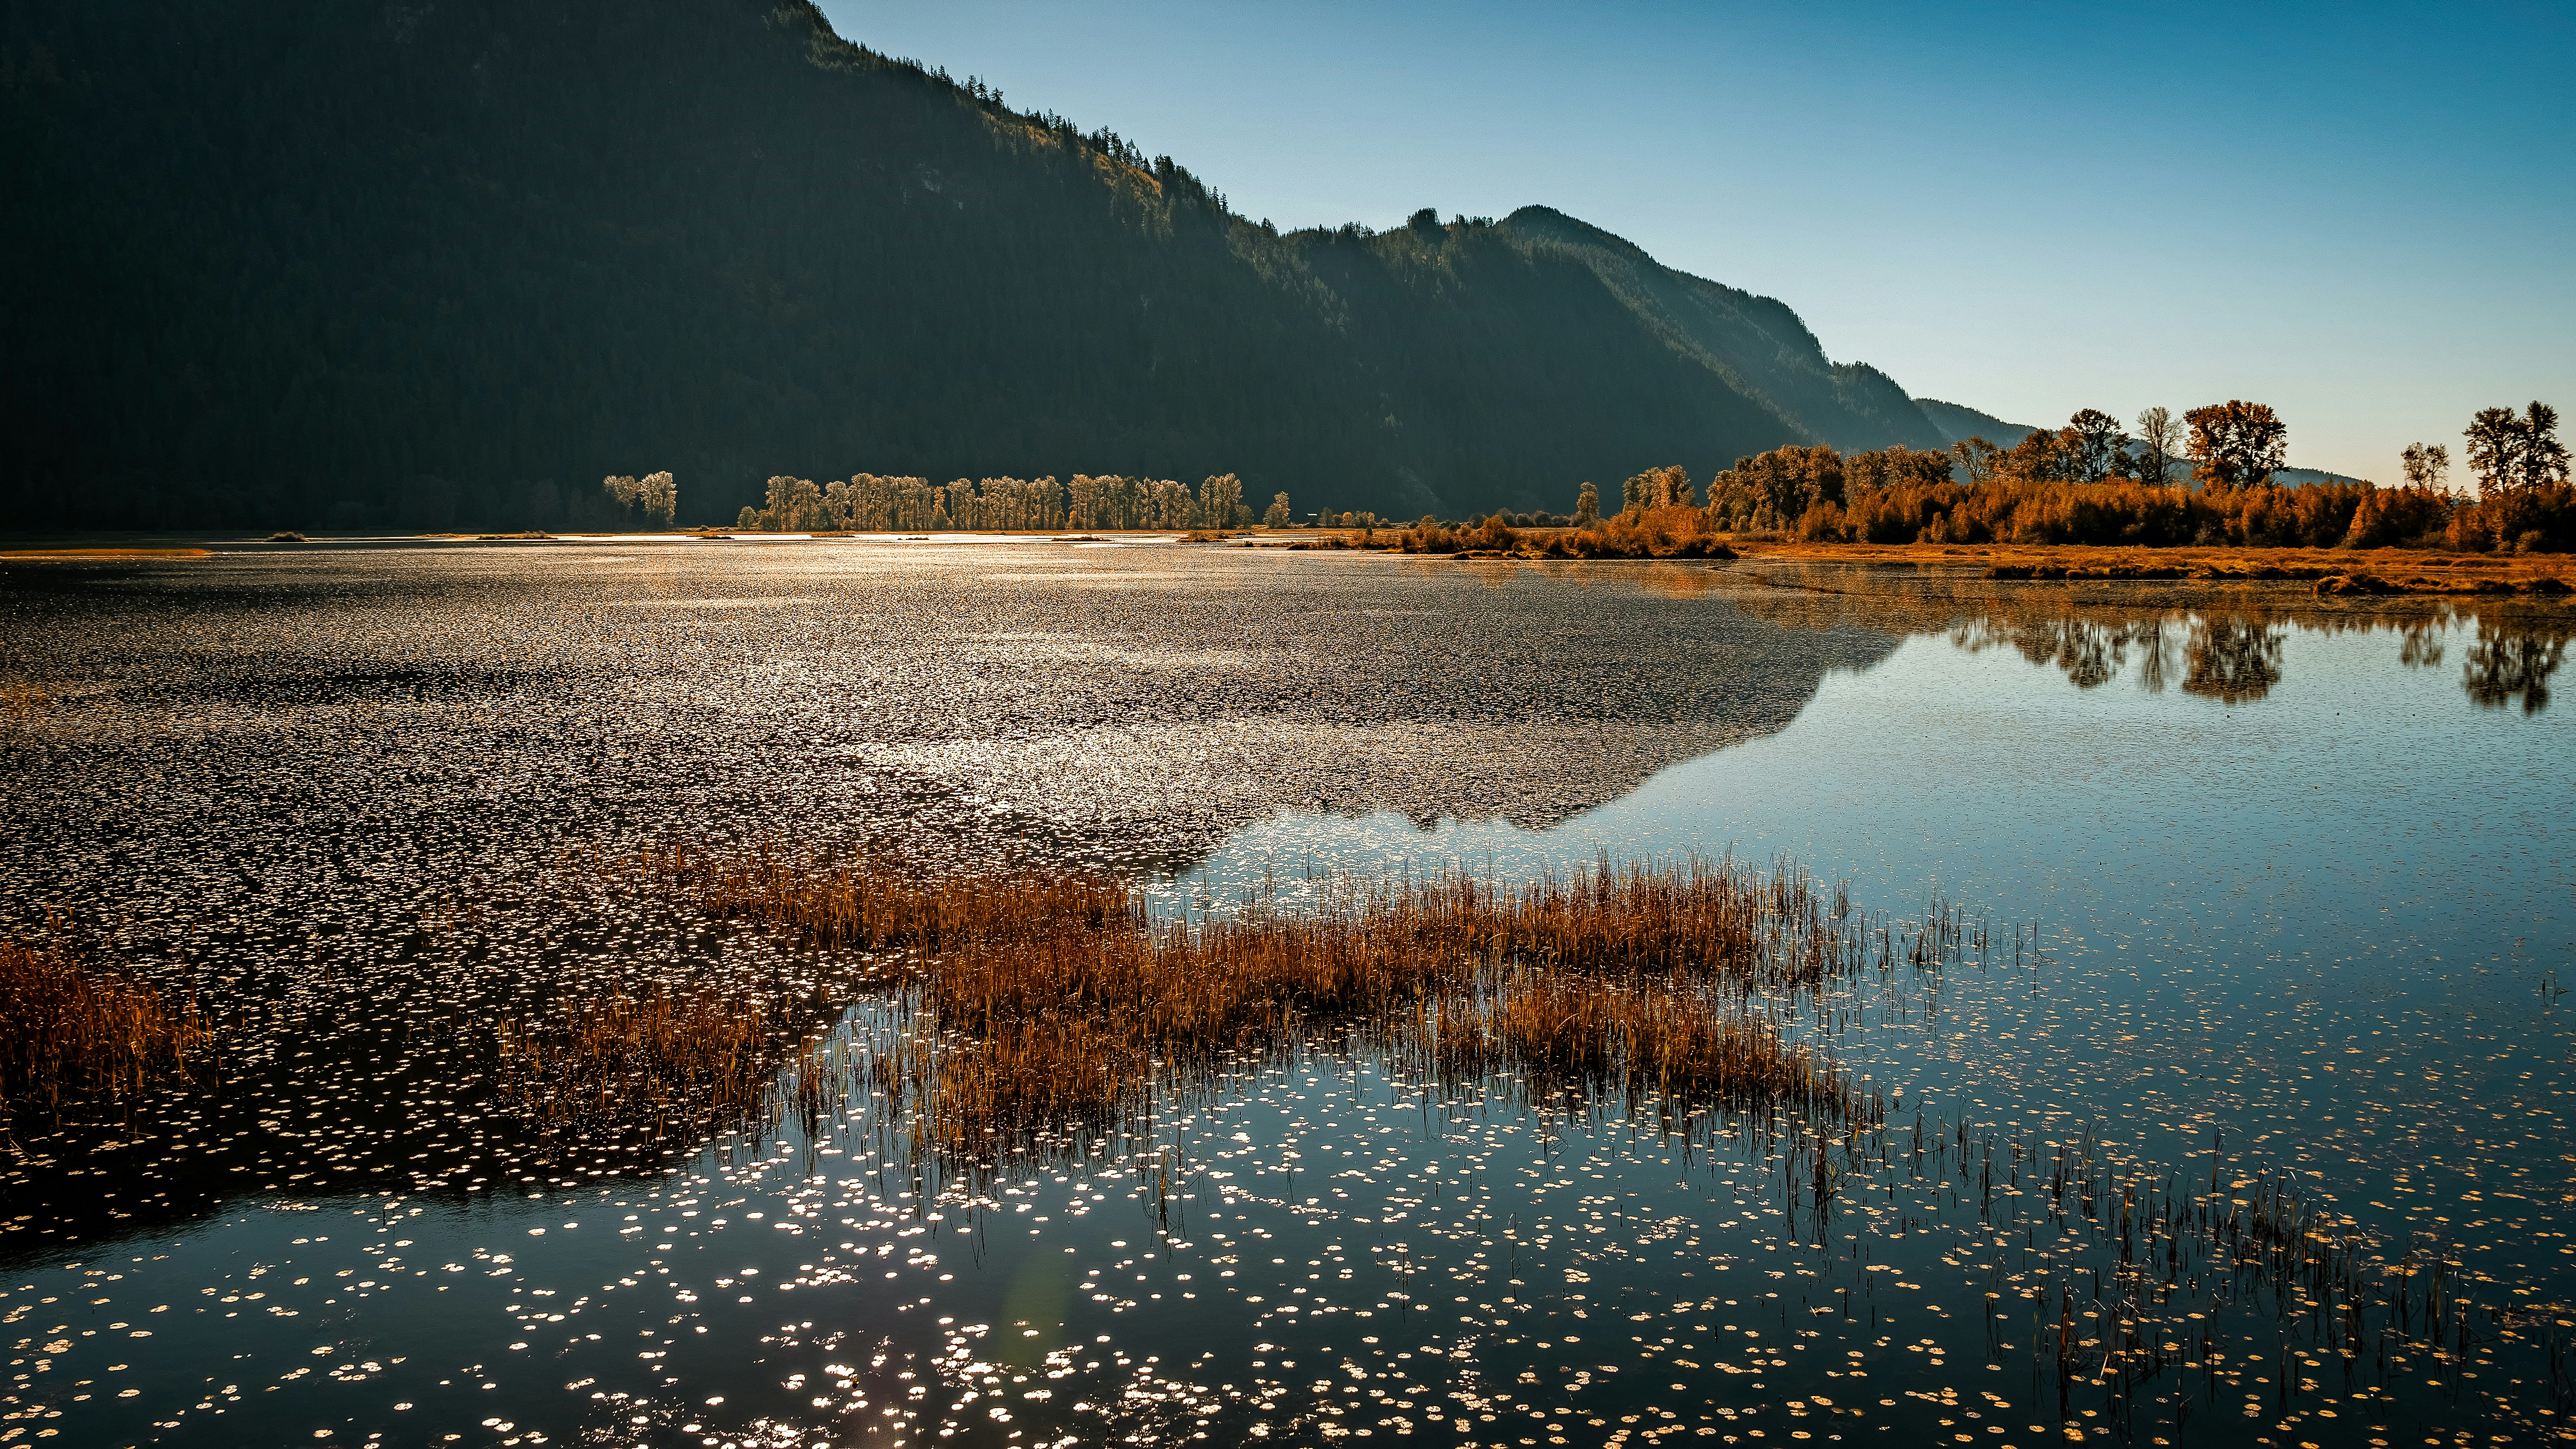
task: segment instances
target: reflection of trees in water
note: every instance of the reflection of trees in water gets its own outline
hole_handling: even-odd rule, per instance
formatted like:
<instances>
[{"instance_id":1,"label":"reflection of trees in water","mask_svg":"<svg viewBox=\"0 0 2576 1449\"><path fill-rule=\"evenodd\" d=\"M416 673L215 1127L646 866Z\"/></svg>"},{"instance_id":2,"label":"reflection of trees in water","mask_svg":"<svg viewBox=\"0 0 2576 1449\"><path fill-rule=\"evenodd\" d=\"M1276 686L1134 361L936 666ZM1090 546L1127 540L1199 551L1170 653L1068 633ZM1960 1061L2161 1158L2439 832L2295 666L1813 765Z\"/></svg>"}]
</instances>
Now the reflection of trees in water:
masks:
<instances>
[{"instance_id":1,"label":"reflection of trees in water","mask_svg":"<svg viewBox=\"0 0 2576 1449\"><path fill-rule=\"evenodd\" d=\"M2563 628L2547 633L2494 625L2481 618L2476 639L2469 647L2463 671L2463 684L2470 697L2483 707L2503 708L2519 697L2525 714L2535 714L2546 708L2549 700L2548 681L2560 663L2569 631Z\"/></svg>"},{"instance_id":2,"label":"reflection of trees in water","mask_svg":"<svg viewBox=\"0 0 2576 1449\"><path fill-rule=\"evenodd\" d=\"M2540 712L2549 702L2548 684L2576 632L2576 614L2562 605L2512 600L2399 600L2359 606L2278 593L2213 599L2209 590L2141 585L2123 599L2043 586L1996 585L1958 573L1891 577L1886 572L1812 565L1765 572L1767 588L1733 593L1738 608L1788 628L1854 627L1901 635L1946 634L1953 645L1970 652L2008 647L2036 666L2058 669L2079 688L2092 689L2119 678L2135 661L2137 683L2154 693L2177 683L2187 694L2231 704L2258 701L2284 679L2283 646L2291 628L2323 634L2384 633L2394 636L2401 664L2415 669L2443 665L2451 630L2476 630L2463 674L2464 690L2481 705ZM1689 577L1714 592L1730 581L1730 569L1704 567Z\"/></svg>"},{"instance_id":3,"label":"reflection of trees in water","mask_svg":"<svg viewBox=\"0 0 2576 1449\"><path fill-rule=\"evenodd\" d=\"M2010 647L2033 665L2058 668L2079 688L2092 688L2116 678L2124 671L2133 648L2143 655L2142 671L2152 689L2160 689L2168 665L2164 621L2114 623L2084 618L2020 619L1986 616L1955 625L1950 632L1951 643L1971 653L1992 647Z\"/></svg>"},{"instance_id":4,"label":"reflection of trees in water","mask_svg":"<svg viewBox=\"0 0 2576 1449\"><path fill-rule=\"evenodd\" d=\"M2449 631L2475 626L2463 687L2481 705L2502 707L2518 699L2528 714L2547 708L2548 683L2576 630L2576 614L2563 605L2517 600L2398 599L2367 603L2319 600L2289 589L2245 590L2148 583L2118 586L2117 596L2046 585L1994 584L1961 569L1898 571L1813 562L1762 565L1555 566L1548 576L1578 586L1625 586L1667 598L1719 597L1753 617L1794 630L1857 629L1880 635L1944 634L1963 651L2010 648L2035 666L2059 669L2078 688L2092 689L2116 679L2136 660L2138 684L2154 693L2177 683L2186 694L2230 704L2259 701L2284 679L2283 644L2292 628L2328 635L2385 633L2395 635L2400 663L2418 668L2442 665Z\"/></svg>"},{"instance_id":5,"label":"reflection of trees in water","mask_svg":"<svg viewBox=\"0 0 2576 1449\"><path fill-rule=\"evenodd\" d=\"M2182 686L2185 693L2236 704L2261 700L2282 678L2280 663L2284 628L2232 616L2194 621L2185 651L2186 671Z\"/></svg>"},{"instance_id":6,"label":"reflection of trees in water","mask_svg":"<svg viewBox=\"0 0 2576 1449\"><path fill-rule=\"evenodd\" d=\"M2442 663L2446 652L2441 632L2449 621L2446 617L2409 619L2395 626L2402 639L2400 662L2410 668L2433 667Z\"/></svg>"},{"instance_id":7,"label":"reflection of trees in water","mask_svg":"<svg viewBox=\"0 0 2576 1449\"><path fill-rule=\"evenodd\" d=\"M2281 650L2287 628L2262 617L2159 615L2143 618L2048 617L2036 618L1987 615L1958 624L1949 631L1952 644L1971 652L1993 647L2008 647L2036 666L2059 668L2075 686L2089 690L2118 678L2136 657L2140 685L2158 694L2178 677L2183 692L2232 704L2260 700L2282 679Z\"/></svg>"}]
</instances>

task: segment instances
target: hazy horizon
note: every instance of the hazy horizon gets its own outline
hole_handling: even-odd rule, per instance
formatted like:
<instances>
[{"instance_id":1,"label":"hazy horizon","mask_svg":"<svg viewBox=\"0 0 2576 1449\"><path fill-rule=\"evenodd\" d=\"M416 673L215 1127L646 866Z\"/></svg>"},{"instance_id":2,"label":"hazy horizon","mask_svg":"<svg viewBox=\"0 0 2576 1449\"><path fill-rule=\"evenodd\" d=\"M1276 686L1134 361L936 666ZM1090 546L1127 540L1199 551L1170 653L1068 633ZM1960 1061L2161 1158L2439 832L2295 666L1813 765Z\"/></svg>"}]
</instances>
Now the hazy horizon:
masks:
<instances>
[{"instance_id":1,"label":"hazy horizon","mask_svg":"<svg viewBox=\"0 0 2576 1449\"><path fill-rule=\"evenodd\" d=\"M1832 357L1880 366L1910 392L2045 426L2089 405L2121 415L2243 396L2280 408L2296 465L2396 482L2398 450L2416 439L2453 444L2475 408L2576 394L2576 301L2558 281L2575 204L2576 106L2551 78L2576 35L2567 13L2537 7L2300 9L2264 15L2179 7L2117 21L2005 8L1948 17L1869 5L1780 13L1617 3L1568 16L1525 7L1307 5L1294 14L1131 4L1114 17L971 1L934 10L822 0L844 36L999 86L1016 108L1055 110L1181 160L1249 216L1289 226L1396 223L1416 208L1492 216L1542 203L1624 236L1671 266L1783 300L1807 321Z\"/></svg>"}]
</instances>

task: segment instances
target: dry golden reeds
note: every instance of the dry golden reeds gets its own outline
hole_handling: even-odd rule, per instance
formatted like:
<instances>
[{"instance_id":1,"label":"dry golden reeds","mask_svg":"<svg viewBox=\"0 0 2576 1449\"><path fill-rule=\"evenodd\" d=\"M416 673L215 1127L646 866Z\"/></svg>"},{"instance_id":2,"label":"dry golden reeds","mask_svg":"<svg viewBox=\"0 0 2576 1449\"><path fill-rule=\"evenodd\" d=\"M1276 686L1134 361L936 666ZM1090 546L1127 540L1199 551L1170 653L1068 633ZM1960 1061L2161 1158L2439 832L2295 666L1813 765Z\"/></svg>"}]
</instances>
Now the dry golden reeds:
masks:
<instances>
[{"instance_id":1,"label":"dry golden reeds","mask_svg":"<svg viewBox=\"0 0 2576 1449\"><path fill-rule=\"evenodd\" d=\"M0 680L0 714L21 723L26 723L52 704L53 697L43 684L23 679Z\"/></svg>"},{"instance_id":2,"label":"dry golden reeds","mask_svg":"<svg viewBox=\"0 0 2576 1449\"><path fill-rule=\"evenodd\" d=\"M772 1075L771 1010L762 997L739 997L711 983L678 990L657 983L570 1003L555 1020L506 1022L498 1031L503 1097L530 1115L559 1118L596 1114L703 1114L745 1111L762 1101Z\"/></svg>"},{"instance_id":3,"label":"dry golden reeds","mask_svg":"<svg viewBox=\"0 0 2576 1449\"><path fill-rule=\"evenodd\" d=\"M1025 867L984 876L934 875L882 858L805 864L767 852L729 858L682 849L656 857L651 869L716 915L789 925L819 945L865 952L931 1025L903 1063L878 1062L880 1089L912 1095L940 1147L973 1152L1026 1131L1094 1130L1140 1111L1157 1084L1173 1085L1233 1054L1281 1051L1323 1032L1373 1043L1420 1080L1458 1081L1502 1071L1554 1088L1746 1107L1788 1105L1838 1114L1858 1109L1838 1073L1783 1037L1751 1004L1753 992L1810 989L1862 960L1862 936L1794 870L1765 876L1727 862L1592 868L1511 888L1459 874L1345 888L1311 915L1252 910L1216 920L1155 922L1119 882L1078 872Z\"/></svg>"},{"instance_id":4,"label":"dry golden reeds","mask_svg":"<svg viewBox=\"0 0 2576 1449\"><path fill-rule=\"evenodd\" d=\"M55 1109L72 1100L114 1100L134 1095L170 1075L186 1073L209 1049L208 1029L194 1000L176 1001L128 974L85 964L59 936L37 941L0 939L0 1107L39 1101Z\"/></svg>"}]
</instances>

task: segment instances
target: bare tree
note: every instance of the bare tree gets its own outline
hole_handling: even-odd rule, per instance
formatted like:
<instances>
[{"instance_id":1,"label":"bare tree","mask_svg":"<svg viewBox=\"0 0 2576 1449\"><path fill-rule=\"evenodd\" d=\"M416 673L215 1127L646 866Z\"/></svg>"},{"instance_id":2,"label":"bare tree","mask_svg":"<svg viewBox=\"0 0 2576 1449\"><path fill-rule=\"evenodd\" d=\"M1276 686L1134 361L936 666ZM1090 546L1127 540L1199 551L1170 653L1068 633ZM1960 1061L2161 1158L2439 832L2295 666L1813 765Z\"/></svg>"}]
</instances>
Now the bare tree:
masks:
<instances>
[{"instance_id":1,"label":"bare tree","mask_svg":"<svg viewBox=\"0 0 2576 1449\"><path fill-rule=\"evenodd\" d=\"M2171 467L2183 444L2184 434L2182 425L2166 407L2156 406L2144 410L2137 418L2139 450L2134 461L2139 480L2161 486L2170 481Z\"/></svg>"},{"instance_id":2,"label":"bare tree","mask_svg":"<svg viewBox=\"0 0 2576 1449\"><path fill-rule=\"evenodd\" d=\"M2403 450L2401 457L2402 470L2410 487L2433 492L2446 492L2447 473L2450 462L2446 446L2441 444L2427 445L2419 442L2410 444Z\"/></svg>"}]
</instances>

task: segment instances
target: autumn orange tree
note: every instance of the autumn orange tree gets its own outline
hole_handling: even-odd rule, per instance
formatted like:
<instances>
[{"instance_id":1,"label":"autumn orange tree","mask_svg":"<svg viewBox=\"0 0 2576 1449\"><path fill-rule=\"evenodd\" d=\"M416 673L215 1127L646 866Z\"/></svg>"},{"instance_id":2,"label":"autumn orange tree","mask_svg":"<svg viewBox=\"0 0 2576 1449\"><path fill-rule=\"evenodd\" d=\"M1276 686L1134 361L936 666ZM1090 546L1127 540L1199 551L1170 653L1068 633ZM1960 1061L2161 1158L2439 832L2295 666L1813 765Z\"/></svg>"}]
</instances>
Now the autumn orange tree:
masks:
<instances>
[{"instance_id":1,"label":"autumn orange tree","mask_svg":"<svg viewBox=\"0 0 2576 1449\"><path fill-rule=\"evenodd\" d=\"M2185 414L2195 478L2207 488L2258 487L2286 465L2286 426L2269 405L2232 400L2191 410Z\"/></svg>"}]
</instances>

